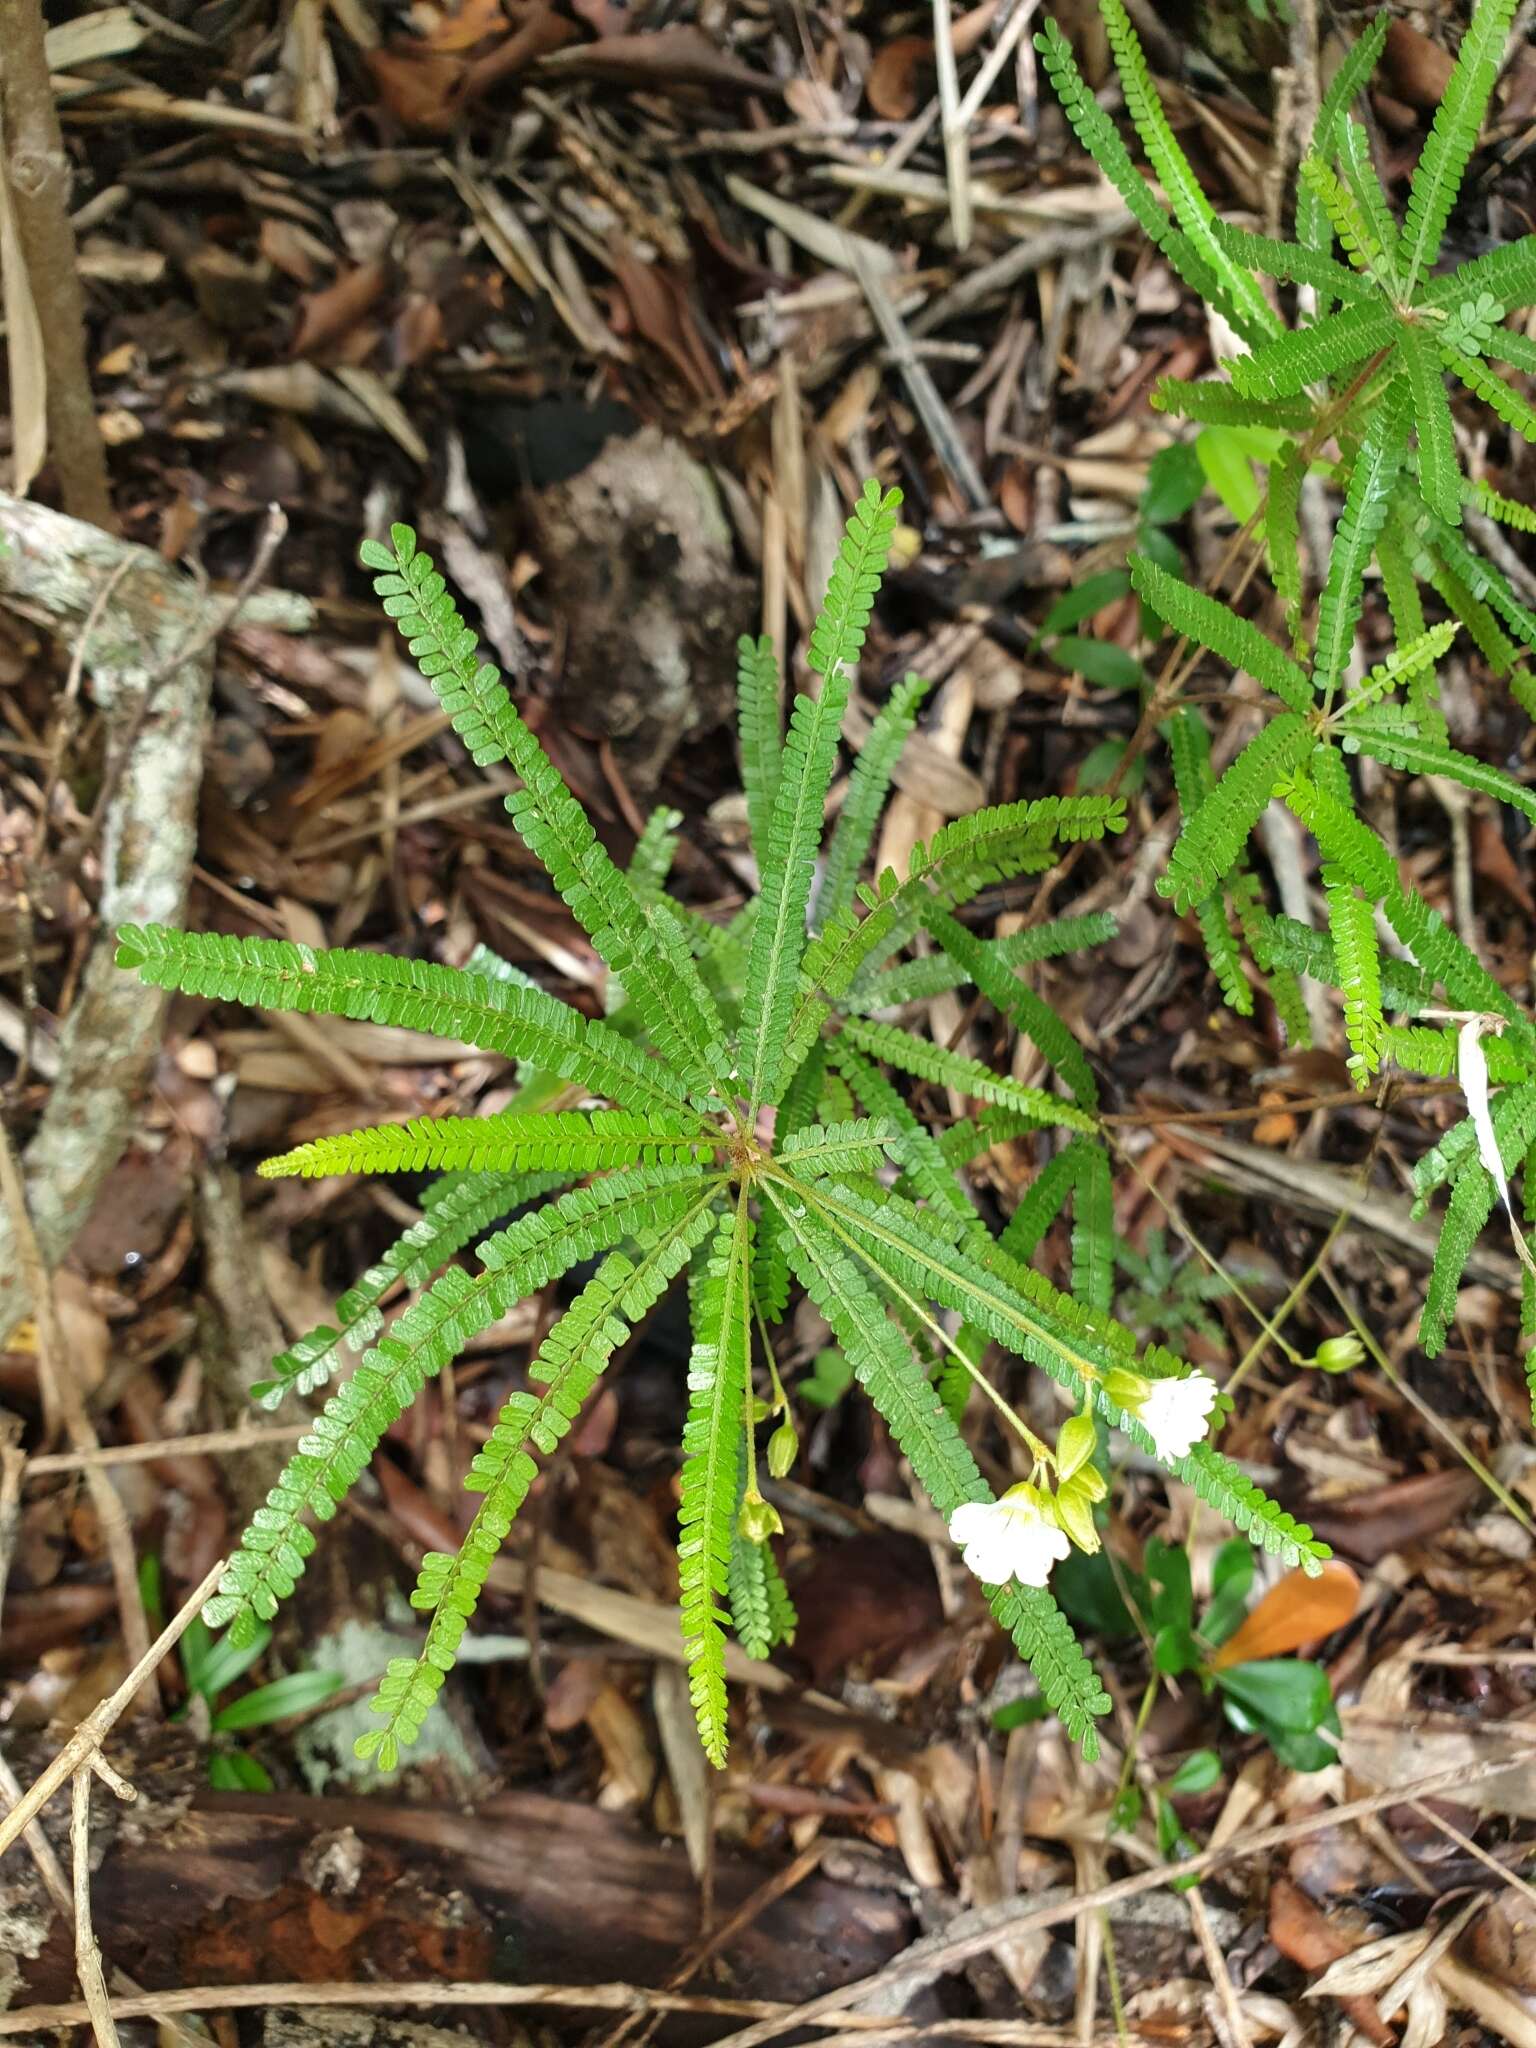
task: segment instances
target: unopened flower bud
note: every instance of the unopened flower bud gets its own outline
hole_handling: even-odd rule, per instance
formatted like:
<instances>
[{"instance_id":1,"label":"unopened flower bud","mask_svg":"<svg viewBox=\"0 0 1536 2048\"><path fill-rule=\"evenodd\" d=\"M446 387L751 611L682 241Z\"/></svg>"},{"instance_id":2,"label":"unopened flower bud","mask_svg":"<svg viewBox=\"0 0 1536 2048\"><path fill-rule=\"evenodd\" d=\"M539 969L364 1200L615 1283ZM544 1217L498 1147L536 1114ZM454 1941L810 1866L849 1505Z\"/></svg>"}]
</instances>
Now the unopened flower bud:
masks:
<instances>
[{"instance_id":1,"label":"unopened flower bud","mask_svg":"<svg viewBox=\"0 0 1536 2048\"><path fill-rule=\"evenodd\" d=\"M1058 1489L1055 1501L1057 1519L1075 1546L1089 1555L1100 1549L1100 1539L1094 1519L1092 1497L1082 1483L1084 1474L1080 1473Z\"/></svg>"},{"instance_id":2,"label":"unopened flower bud","mask_svg":"<svg viewBox=\"0 0 1536 2048\"><path fill-rule=\"evenodd\" d=\"M769 1470L774 1479L783 1479L789 1475L798 1454L798 1436L793 1421L787 1418L769 1436L766 1453Z\"/></svg>"},{"instance_id":3,"label":"unopened flower bud","mask_svg":"<svg viewBox=\"0 0 1536 2048\"><path fill-rule=\"evenodd\" d=\"M1319 1346L1311 1362L1316 1367L1328 1373L1340 1373L1362 1364L1366 1358L1366 1349L1359 1337L1352 1333L1328 1339Z\"/></svg>"},{"instance_id":4,"label":"unopened flower bud","mask_svg":"<svg viewBox=\"0 0 1536 2048\"><path fill-rule=\"evenodd\" d=\"M1057 1438L1056 1453L1057 1472L1063 1482L1069 1479L1092 1458L1097 1442L1097 1432L1092 1413L1083 1412L1070 1417L1062 1426Z\"/></svg>"}]
</instances>

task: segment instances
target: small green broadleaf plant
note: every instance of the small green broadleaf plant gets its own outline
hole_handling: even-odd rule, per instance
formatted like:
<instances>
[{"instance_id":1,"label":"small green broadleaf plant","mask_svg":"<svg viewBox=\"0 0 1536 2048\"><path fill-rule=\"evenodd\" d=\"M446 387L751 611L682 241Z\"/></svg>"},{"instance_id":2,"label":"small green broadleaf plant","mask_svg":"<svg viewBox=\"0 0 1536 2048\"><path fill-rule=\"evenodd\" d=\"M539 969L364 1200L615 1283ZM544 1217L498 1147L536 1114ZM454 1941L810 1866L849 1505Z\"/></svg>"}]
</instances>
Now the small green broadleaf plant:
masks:
<instances>
[{"instance_id":1,"label":"small green broadleaf plant","mask_svg":"<svg viewBox=\"0 0 1536 2048\"><path fill-rule=\"evenodd\" d=\"M361 1349L244 1535L205 1617L246 1642L293 1590L316 1538L396 1417L472 1336L585 1260L602 1260L545 1339L466 1479L481 1499L458 1553L427 1556L412 1600L428 1619L419 1655L392 1663L373 1702L384 1721L360 1746L392 1768L443 1686L494 1559L546 1456L555 1451L613 1355L670 1284L687 1273L692 1320L678 1541L683 1644L703 1748L719 1764L727 1746L726 1629L755 1657L789 1635L794 1617L769 1541L778 1521L757 1484L757 1425L776 1415L769 1465L786 1471L796 1446L769 1338L799 1283L944 1517L991 1500L959 1421L976 1386L1031 1449L1028 1513L1096 1548L1091 1509L1105 1482L1029 1433L978 1367L989 1341L1043 1368L1074 1396L1077 1435L1097 1416L1155 1455L1154 1416L1188 1368L1112 1319L1114 1220L1093 1073L1070 1031L1014 970L1113 931L1105 917L1067 918L994 943L974 937L957 914L985 886L1049 866L1059 845L1122 830L1122 802L1102 795L1012 803L955 820L912 854L909 875L858 885L894 765L923 693L915 679L896 687L856 761L816 882L824 815L853 674L896 521L899 494L869 485L855 508L807 654L819 689L796 697L786 729L771 645L742 642L739 687L744 780L762 890L732 924L716 927L666 893L675 816L653 819L627 872L617 867L513 703L409 527L362 548L385 606L477 762L509 764L521 782L506 807L614 977L610 1014L594 1022L482 953L464 970L365 952L129 926L120 933L120 962L156 984L219 1000L386 1022L463 1040L519 1063L519 1093L503 1113L387 1126L314 1141L267 1163L266 1174L441 1169L420 1218L343 1299L337 1317L279 1357L266 1399L322 1385ZM1000 1574L988 1597L1053 1708L1090 1753L1107 1696L1046 1586ZM969 982L1054 1068L1058 1090L1034 1088L905 1028L901 1007ZM1221 1514L1288 1562L1316 1565L1327 1552L1206 1442L1199 1381L1200 1423L1167 1462ZM1067 1138L999 1239L989 1233L966 1192L965 1163L1006 1136L1051 1129ZM899 1086L907 1075L960 1091L979 1108L939 1135L920 1122ZM1070 1200L1076 1297L1057 1292L1027 1261ZM422 1291L386 1329L379 1304L396 1283ZM898 959L924 933L937 950Z\"/></svg>"},{"instance_id":2,"label":"small green broadleaf plant","mask_svg":"<svg viewBox=\"0 0 1536 2048\"><path fill-rule=\"evenodd\" d=\"M1255 456L1268 449L1266 487L1256 500L1271 577L1286 614L1288 649L1145 551L1130 566L1145 611L1257 681L1278 707L1218 781L1199 709L1176 705L1167 727L1183 826L1160 889L1195 918L1225 1002L1244 1015L1254 1008L1253 962L1291 1038L1309 1042L1299 974L1341 990L1350 1074L1363 1091L1388 1062L1416 1073L1458 1075L1456 1030L1414 1024L1437 1001L1455 1018L1486 1018L1492 1080L1503 1084L1491 1121L1505 1175L1530 1159L1536 1139L1536 1027L1439 915L1402 883L1388 846L1360 819L1347 757L1360 753L1407 774L1446 778L1536 820L1536 793L1505 771L1450 745L1435 672L1460 626L1526 710L1536 714L1536 690L1523 663L1536 644L1536 614L1464 535L1463 507L1533 532L1536 515L1460 472L1446 373L1518 435L1536 441L1536 407L1491 366L1536 373L1536 344L1504 323L1536 302L1536 235L1440 273L1441 241L1504 55L1516 0L1478 0L1410 186L1404 220L1394 218L1352 107L1382 50L1388 19L1382 14L1346 57L1322 102L1302 169L1293 241L1247 234L1218 219L1173 135L1122 0L1100 0L1130 116L1167 205L1135 165L1114 124L1082 82L1063 34L1051 23L1036 42L1075 131L1170 263L1225 318L1246 347L1217 380L1160 383L1152 401L1171 415L1252 435ZM1421 1161L1415 1176L1421 1205L1442 1185L1452 1189L1420 1326L1430 1355L1442 1349L1469 1249L1501 1196L1499 1175L1469 1116ZM1278 796L1312 832L1321 851L1328 934L1267 914L1247 843L1266 806ZM1343 503L1309 632L1297 509L1309 469L1340 489ZM1356 635L1374 562L1395 636L1395 648L1357 681ZM1288 323L1261 280L1299 287ZM1523 1326L1536 1335L1536 1284L1527 1265ZM1408 958L1383 956L1383 926ZM1426 595L1449 616L1429 624ZM1527 1203L1536 1203L1536 1172L1527 1171Z\"/></svg>"}]
</instances>

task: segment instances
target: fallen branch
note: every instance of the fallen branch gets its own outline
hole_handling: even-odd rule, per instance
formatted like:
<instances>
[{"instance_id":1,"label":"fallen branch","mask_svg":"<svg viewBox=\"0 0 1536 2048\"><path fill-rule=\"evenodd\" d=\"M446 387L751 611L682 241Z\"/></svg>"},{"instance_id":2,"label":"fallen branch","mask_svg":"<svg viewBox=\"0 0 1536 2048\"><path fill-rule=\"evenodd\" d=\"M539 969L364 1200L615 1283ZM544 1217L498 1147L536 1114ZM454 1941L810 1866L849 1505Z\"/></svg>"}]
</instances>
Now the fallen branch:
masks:
<instances>
[{"instance_id":1,"label":"fallen branch","mask_svg":"<svg viewBox=\"0 0 1536 2048\"><path fill-rule=\"evenodd\" d=\"M116 969L112 933L120 922L180 923L193 856L212 656L207 628L229 623L227 599L203 593L151 551L118 540L91 526L0 492L0 598L66 643L79 637L108 578L119 578L84 651L94 699L118 734L139 730L102 823L99 934L60 1037L58 1082L23 1159L29 1207L45 1264L57 1264L83 1223L104 1177L121 1156L159 1048L166 996ZM28 1309L14 1232L0 1222L0 1342ZM251 596L241 615L246 621L296 631L312 622L311 607L299 598L269 591Z\"/></svg>"}]
</instances>

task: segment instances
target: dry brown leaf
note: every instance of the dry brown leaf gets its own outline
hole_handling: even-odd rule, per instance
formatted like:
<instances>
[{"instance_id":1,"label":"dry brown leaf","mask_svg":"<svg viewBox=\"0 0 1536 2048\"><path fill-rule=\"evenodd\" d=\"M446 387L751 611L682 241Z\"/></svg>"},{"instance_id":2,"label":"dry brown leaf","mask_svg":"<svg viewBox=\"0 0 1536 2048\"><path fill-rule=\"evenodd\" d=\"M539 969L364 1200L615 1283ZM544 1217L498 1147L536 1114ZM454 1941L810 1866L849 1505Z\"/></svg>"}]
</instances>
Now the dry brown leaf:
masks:
<instances>
[{"instance_id":1,"label":"dry brown leaf","mask_svg":"<svg viewBox=\"0 0 1536 2048\"><path fill-rule=\"evenodd\" d=\"M1439 109L1454 66L1452 56L1432 39L1399 17L1389 21L1383 56L1383 70L1395 96L1409 106L1431 112Z\"/></svg>"},{"instance_id":2,"label":"dry brown leaf","mask_svg":"<svg viewBox=\"0 0 1536 2048\"><path fill-rule=\"evenodd\" d=\"M920 79L925 69L932 71L933 45L929 38L916 35L895 37L881 48L871 64L865 80L865 93L871 109L881 120L906 121L916 112L920 98Z\"/></svg>"},{"instance_id":3,"label":"dry brown leaf","mask_svg":"<svg viewBox=\"0 0 1536 2048\"><path fill-rule=\"evenodd\" d=\"M1456 1520L1480 1493L1480 1480L1462 1467L1420 1475L1309 1512L1310 1525L1323 1540L1367 1564L1375 1564L1391 1552L1440 1532Z\"/></svg>"},{"instance_id":4,"label":"dry brown leaf","mask_svg":"<svg viewBox=\"0 0 1536 2048\"><path fill-rule=\"evenodd\" d=\"M683 288L661 267L643 262L616 236L610 242L610 257L639 333L668 357L696 399L716 403L725 396L719 374L701 339Z\"/></svg>"},{"instance_id":5,"label":"dry brown leaf","mask_svg":"<svg viewBox=\"0 0 1536 2048\"><path fill-rule=\"evenodd\" d=\"M1363 1930L1353 1939L1345 1933L1342 1914L1325 1915L1290 1879L1277 1876L1269 1892L1268 1936L1280 1953L1308 1972L1322 1971L1360 1946ZM1394 2038L1391 2028L1379 2018L1371 1999L1358 1991L1340 1996L1338 2002L1356 2027L1380 2048L1388 2048Z\"/></svg>"},{"instance_id":6,"label":"dry brown leaf","mask_svg":"<svg viewBox=\"0 0 1536 2048\"><path fill-rule=\"evenodd\" d=\"M742 64L719 49L703 30L691 24L676 24L647 33L609 36L547 58L540 69L559 76L594 77L620 84L659 90L725 90L759 93L771 99L779 90L776 79Z\"/></svg>"},{"instance_id":7,"label":"dry brown leaf","mask_svg":"<svg viewBox=\"0 0 1536 2048\"><path fill-rule=\"evenodd\" d=\"M467 66L461 55L432 52L417 43L363 52L386 109L406 127L434 133L445 133L451 128L461 102Z\"/></svg>"},{"instance_id":8,"label":"dry brown leaf","mask_svg":"<svg viewBox=\"0 0 1536 2048\"><path fill-rule=\"evenodd\" d=\"M1468 1932L1464 1947L1465 1960L1486 1975L1523 1992L1536 1994L1536 1907L1511 1889L1494 1896Z\"/></svg>"},{"instance_id":9,"label":"dry brown leaf","mask_svg":"<svg viewBox=\"0 0 1536 2048\"><path fill-rule=\"evenodd\" d=\"M298 322L289 352L296 357L310 357L328 350L348 334L381 297L389 277L389 266L381 260L361 265L340 275L334 282L319 291L307 294L300 301Z\"/></svg>"},{"instance_id":10,"label":"dry brown leaf","mask_svg":"<svg viewBox=\"0 0 1536 2048\"><path fill-rule=\"evenodd\" d=\"M459 0L459 4L445 12L420 40L433 51L451 53L466 52L485 40L506 30L508 23L499 0Z\"/></svg>"}]
</instances>

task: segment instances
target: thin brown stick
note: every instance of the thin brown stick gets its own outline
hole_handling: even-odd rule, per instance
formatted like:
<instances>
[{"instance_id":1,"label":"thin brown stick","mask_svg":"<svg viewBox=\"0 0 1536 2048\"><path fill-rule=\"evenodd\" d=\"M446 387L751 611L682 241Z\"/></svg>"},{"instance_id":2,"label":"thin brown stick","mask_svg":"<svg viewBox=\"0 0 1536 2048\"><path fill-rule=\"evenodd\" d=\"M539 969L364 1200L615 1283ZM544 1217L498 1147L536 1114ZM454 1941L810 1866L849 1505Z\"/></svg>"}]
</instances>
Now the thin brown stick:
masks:
<instances>
[{"instance_id":1,"label":"thin brown stick","mask_svg":"<svg viewBox=\"0 0 1536 2048\"><path fill-rule=\"evenodd\" d=\"M37 1335L37 1362L45 1417L55 1424L61 1419L76 1451L95 1451L99 1446L63 1341L52 1284L33 1226L21 1170L7 1130L0 1121L0 1198L8 1215L31 1304ZM132 1662L140 1661L149 1648L149 1631L138 1579L131 1527L122 1501L103 1469L87 1466L86 1480L111 1566L127 1654Z\"/></svg>"},{"instance_id":2,"label":"thin brown stick","mask_svg":"<svg viewBox=\"0 0 1536 2048\"><path fill-rule=\"evenodd\" d=\"M113 2019L156 2017L168 2013L262 2009L275 2006L372 2008L410 2005L428 2007L515 2006L610 2010L660 2010L730 2017L787 2015L791 2008L768 2001L667 1993L625 1983L576 1986L490 1982L344 1983L282 1982L263 1985L210 1985L111 1999L110 2010ZM0 2036L78 2025L91 2018L83 2002L45 2006L36 2005L0 2015Z\"/></svg>"},{"instance_id":3,"label":"thin brown stick","mask_svg":"<svg viewBox=\"0 0 1536 2048\"><path fill-rule=\"evenodd\" d=\"M89 1841L91 1770L83 1769L76 1772L72 1785L71 1844L75 1937L76 1970L94 2035L101 2048L119 2048L120 2039L109 2003L100 1947L95 1938L91 1919Z\"/></svg>"},{"instance_id":4,"label":"thin brown stick","mask_svg":"<svg viewBox=\"0 0 1536 2048\"><path fill-rule=\"evenodd\" d=\"M23 1838L56 1909L67 1920L73 1920L74 1903L68 1879L40 1823L34 1820L23 1830ZM0 1799L9 1807L14 1807L23 1796L22 1789L7 1761L0 1755Z\"/></svg>"},{"instance_id":5,"label":"thin brown stick","mask_svg":"<svg viewBox=\"0 0 1536 2048\"><path fill-rule=\"evenodd\" d=\"M165 1458L266 1448L293 1441L314 1427L311 1421L259 1427L237 1427L174 1438L40 1455L25 1460L25 1479L88 1469L147 1463ZM3 1481L0 1481L0 1514L3 1514Z\"/></svg>"},{"instance_id":6,"label":"thin brown stick","mask_svg":"<svg viewBox=\"0 0 1536 2048\"><path fill-rule=\"evenodd\" d=\"M18 239L47 345L47 421L50 450L68 513L116 533L104 447L93 400L88 369L84 298L69 213L71 169L59 125L45 44L45 23L40 0L0 0L0 49L5 53L0 86L7 154L0 175L8 176Z\"/></svg>"},{"instance_id":7,"label":"thin brown stick","mask_svg":"<svg viewBox=\"0 0 1536 2048\"><path fill-rule=\"evenodd\" d=\"M919 1969L925 1979L993 1950L999 1942L1060 1924L1089 1909L1113 1905L1185 1877L1195 1876L1399 1805L1519 1769L1523 1766L1505 1756L1469 1766L1464 1764L1291 1822L1276 1825L1186 1858L1116 1880L1090 1893L1032 1907L1026 1897L1005 1902L986 1913L986 1924L925 1952ZM844 2013L876 1993L886 1994L914 1969L899 1958L880 1971L819 1996L780 2019L761 2021L725 2038L715 2048L752 2048L805 2025L820 2024L833 2013Z\"/></svg>"},{"instance_id":8,"label":"thin brown stick","mask_svg":"<svg viewBox=\"0 0 1536 2048\"><path fill-rule=\"evenodd\" d=\"M226 1567L226 1560L219 1560L116 1690L87 1716L54 1759L0 1823L0 1858L14 1843L17 1838L77 1769L91 1766L103 1740L136 1695L148 1675L180 1637L215 1588ZM115 1787L121 1797L132 1792L120 1779Z\"/></svg>"}]
</instances>

